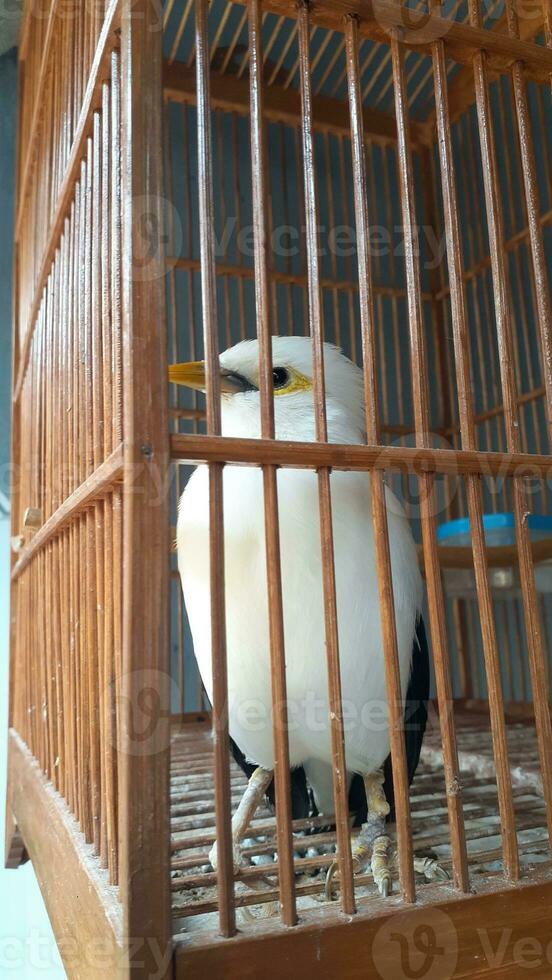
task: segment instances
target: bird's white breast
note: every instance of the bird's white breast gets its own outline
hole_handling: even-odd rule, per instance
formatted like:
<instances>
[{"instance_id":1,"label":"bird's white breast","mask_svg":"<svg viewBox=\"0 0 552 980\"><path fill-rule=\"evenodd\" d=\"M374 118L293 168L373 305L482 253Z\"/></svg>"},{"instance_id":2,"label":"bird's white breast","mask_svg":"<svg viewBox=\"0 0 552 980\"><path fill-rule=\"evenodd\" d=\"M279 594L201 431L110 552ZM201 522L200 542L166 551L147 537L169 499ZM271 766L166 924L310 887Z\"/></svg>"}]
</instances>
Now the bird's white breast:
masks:
<instances>
[{"instance_id":1,"label":"bird's white breast","mask_svg":"<svg viewBox=\"0 0 552 980\"><path fill-rule=\"evenodd\" d=\"M331 480L340 654L347 770L367 773L382 764L389 751L384 666L371 515L369 476L361 473L334 472ZM228 466L224 472L225 563L230 733L249 759L266 768L273 768L270 669L262 473L257 469ZM290 753L292 766L312 760L331 764L317 478L312 471L280 470L278 481ZM209 585L208 478L206 466L195 470L182 496L177 527L179 567L198 665L208 694L212 694ZM388 492L388 516L401 678L404 697L410 667L416 615L421 603L421 583L415 548L408 523L393 495Z\"/></svg>"}]
</instances>

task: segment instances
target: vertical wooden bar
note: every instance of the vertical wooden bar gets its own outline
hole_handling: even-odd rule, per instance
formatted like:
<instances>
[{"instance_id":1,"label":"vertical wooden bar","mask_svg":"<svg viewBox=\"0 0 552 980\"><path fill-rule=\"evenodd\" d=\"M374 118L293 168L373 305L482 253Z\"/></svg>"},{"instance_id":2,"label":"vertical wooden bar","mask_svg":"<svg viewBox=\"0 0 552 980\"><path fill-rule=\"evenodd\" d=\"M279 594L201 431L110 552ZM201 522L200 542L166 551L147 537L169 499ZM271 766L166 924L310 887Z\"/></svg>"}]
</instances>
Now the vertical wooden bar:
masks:
<instances>
[{"instance_id":1,"label":"vertical wooden bar","mask_svg":"<svg viewBox=\"0 0 552 980\"><path fill-rule=\"evenodd\" d=\"M24 631L30 619L27 601L29 568L23 582L10 582L9 671L9 684L8 725L17 728L29 742L28 727L29 718L24 698L29 694L29 681L24 664ZM12 345L11 364L12 392L11 413L11 458L15 467L22 471L22 444L23 430L28 421L22 418L21 408L22 398L15 400L14 389L19 368L20 346L18 338L20 283L19 261L20 247L16 237L13 252L12 285L12 318L11 327ZM15 480L11 495L10 538L15 541L21 533L21 495L23 475L19 481ZM24 96L24 63L19 59L18 70L18 83L19 101L17 109L18 133L22 133L23 115L25 103ZM4 858L8 857L12 841L11 829L14 825L10 799L10 787L8 782L6 794L5 819L6 836ZM15 200L19 202L22 162L22 139L18 137L16 149L15 180ZM15 561L14 551L10 548L10 571ZM36 395L36 385L32 393Z\"/></svg>"},{"instance_id":2,"label":"vertical wooden bar","mask_svg":"<svg viewBox=\"0 0 552 980\"><path fill-rule=\"evenodd\" d=\"M213 722L215 790L215 818L218 854L217 879L220 930L223 936L231 936L235 931L229 766L228 695L226 647L224 560L223 465L209 464L211 636L213 684ZM198 151L200 243L202 306L206 376L207 428L208 435L219 435L221 430L221 417L214 245L214 216L208 33L208 0L195 0Z\"/></svg>"},{"instance_id":3,"label":"vertical wooden bar","mask_svg":"<svg viewBox=\"0 0 552 980\"><path fill-rule=\"evenodd\" d=\"M96 706L94 714L95 748L98 755L98 766L97 770L98 792L95 838L99 855L103 866L107 864L107 823L105 807L106 763L106 750L103 702L105 694L104 659L104 619L106 604L111 599L104 592L104 557L105 545L104 522L104 502L98 500L90 510L91 525L90 540L92 555L92 573L95 585L91 598L96 647L94 658L95 666L92 683ZM104 399L101 274L102 270L101 158L103 118L97 111L93 118L93 130L91 164L91 194L92 216L91 257L91 347L92 369L92 452L94 471L100 466L104 459Z\"/></svg>"},{"instance_id":4,"label":"vertical wooden bar","mask_svg":"<svg viewBox=\"0 0 552 980\"><path fill-rule=\"evenodd\" d=\"M511 298L508 286L508 274L503 247L504 235L502 204L500 198L494 127L490 103L486 53L482 50L474 56L473 65L489 238L495 309L507 449L511 453L520 449L519 419L517 389L513 360ZM546 661L543 646L531 547L527 521L528 509L523 477L514 477L512 481L513 504L520 577L526 630L538 745L549 837L552 841L552 727L547 695ZM480 27L481 19L478 0L469 0L470 24Z\"/></svg>"},{"instance_id":5,"label":"vertical wooden bar","mask_svg":"<svg viewBox=\"0 0 552 980\"><path fill-rule=\"evenodd\" d=\"M88 737L90 768L90 787L92 832L95 851L99 853L100 843L100 759L99 710L97 684L98 671L97 590L95 544L95 508L89 507L82 516L85 545L85 563L84 576L86 591L86 629L85 666L88 702ZM92 473L99 457L94 435L94 409L98 410L97 400L101 390L95 385L96 364L96 354L94 342L94 322L99 312L99 304L94 294L94 282L95 278L92 237L95 225L93 193L93 156L95 139L89 138L87 145L85 199L84 323L84 349L80 352L83 360L85 385L84 389L85 427L86 476ZM93 135L97 128L97 114L93 123Z\"/></svg>"},{"instance_id":6,"label":"vertical wooden bar","mask_svg":"<svg viewBox=\"0 0 552 980\"><path fill-rule=\"evenodd\" d=\"M393 782L396 810L397 836L401 890L405 901L414 902L415 892L412 846L412 836L404 727L404 713L399 666L391 562L389 546L384 474L374 470L370 478L373 526L377 568L388 705L389 709ZM373 295L369 243L369 225L368 202L364 149L364 135L358 59L358 27L356 18L348 17L346 24L346 52L353 163L353 174L359 274L360 311L362 335L367 442L376 446L380 441L378 401L378 376L373 315Z\"/></svg>"},{"instance_id":7,"label":"vertical wooden bar","mask_svg":"<svg viewBox=\"0 0 552 980\"><path fill-rule=\"evenodd\" d=\"M318 484L320 519L322 567L331 734L333 786L336 817L336 831L341 889L341 905L345 913L352 914L355 910L348 808L348 793L342 709L337 610L330 479L330 468L324 467L318 470ZM318 206L315 173L309 43L310 28L308 6L301 0L298 7L298 22L301 110L306 228L309 321L312 340L316 437L318 441L327 442L324 373L324 356L321 294L318 255Z\"/></svg>"},{"instance_id":8,"label":"vertical wooden bar","mask_svg":"<svg viewBox=\"0 0 552 980\"><path fill-rule=\"evenodd\" d=\"M532 264L536 294L542 370L546 392L545 407L549 444L549 451L552 451L552 312L548 280L548 271L544 249L543 230L540 218L542 209L540 205L534 147L523 63L517 61L512 68L512 82L516 115L517 130L522 167L523 181L529 231ZM513 0L506 0L506 10L509 34L513 37L519 37L519 26L517 14ZM546 9L549 0L544 0Z\"/></svg>"},{"instance_id":9,"label":"vertical wooden bar","mask_svg":"<svg viewBox=\"0 0 552 980\"><path fill-rule=\"evenodd\" d=\"M544 28L545 42L547 47L552 49L552 0L542 0L544 17ZM552 85L552 74L550 80Z\"/></svg>"},{"instance_id":10,"label":"vertical wooden bar","mask_svg":"<svg viewBox=\"0 0 552 980\"><path fill-rule=\"evenodd\" d=\"M280 899L283 923L288 926L296 924L295 881L292 844L289 753L283 610L276 466L263 466L266 555L273 718L274 773ZM261 434L263 438L275 438L272 366L272 346L268 289L266 198L265 178L267 165L264 139L261 28L260 0L249 0L249 42L251 129L252 201L254 234L255 296L259 359Z\"/></svg>"},{"instance_id":11,"label":"vertical wooden bar","mask_svg":"<svg viewBox=\"0 0 552 980\"><path fill-rule=\"evenodd\" d=\"M109 299L111 311L111 370L112 442L115 447L121 442L123 431L122 370L121 223L121 64L119 51L114 51L111 56L110 131L111 135L109 152L110 162L109 278L110 282ZM113 606L112 683L114 706L114 745L118 745L122 729L121 717L122 671L122 552L123 517L122 493L118 486L112 493L113 543ZM120 880L121 846L125 831L124 822L125 811L120 763L118 753L113 753L113 762L115 785L115 808L117 852L113 874L115 882Z\"/></svg>"},{"instance_id":12,"label":"vertical wooden bar","mask_svg":"<svg viewBox=\"0 0 552 980\"><path fill-rule=\"evenodd\" d=\"M124 911L124 936L148 940L129 948L130 969L167 976L172 972L169 953L171 940L169 846L169 769L170 735L168 614L169 610L168 554L169 544L166 480L168 465L168 420L162 232L161 114L162 94L162 36L156 12L146 0L121 0L121 172L122 293L121 312L124 419L123 582L121 738L119 742L121 789L120 895ZM153 689L158 706L150 737L140 743L132 737L133 712L138 711L143 691ZM146 214L152 223L155 238L146 269L143 264L142 216ZM159 951L165 964L159 969Z\"/></svg>"},{"instance_id":13,"label":"vertical wooden bar","mask_svg":"<svg viewBox=\"0 0 552 980\"><path fill-rule=\"evenodd\" d=\"M462 244L460 234L455 168L452 151L444 42L437 39L432 46L437 126L449 275L461 436L463 449L477 449L469 360L469 341L463 279ZM466 477L468 509L472 538L477 595L479 604L488 687L492 737L496 763L499 804L503 833L503 855L506 872L511 877L516 878L519 872L515 826L500 675L499 657L482 522L482 499L480 478L475 475Z\"/></svg>"},{"instance_id":14,"label":"vertical wooden bar","mask_svg":"<svg viewBox=\"0 0 552 980\"><path fill-rule=\"evenodd\" d=\"M104 780L102 792L105 821L105 860L112 883L116 881L117 855L116 816L116 770L115 759L116 733L113 722L115 693L114 682L114 636L113 625L115 600L113 566L114 562L113 519L114 499L112 495L104 504L104 538L103 561L104 593L103 682L101 707L104 733ZM105 458L113 451L113 381L112 377L113 327L110 280L111 255L111 210L110 183L111 179L110 148L112 136L110 106L111 86L105 82L102 88L101 130L102 134L100 164L101 168L101 249L102 259L100 284L103 385L102 399L103 421L103 453Z\"/></svg>"}]
</instances>

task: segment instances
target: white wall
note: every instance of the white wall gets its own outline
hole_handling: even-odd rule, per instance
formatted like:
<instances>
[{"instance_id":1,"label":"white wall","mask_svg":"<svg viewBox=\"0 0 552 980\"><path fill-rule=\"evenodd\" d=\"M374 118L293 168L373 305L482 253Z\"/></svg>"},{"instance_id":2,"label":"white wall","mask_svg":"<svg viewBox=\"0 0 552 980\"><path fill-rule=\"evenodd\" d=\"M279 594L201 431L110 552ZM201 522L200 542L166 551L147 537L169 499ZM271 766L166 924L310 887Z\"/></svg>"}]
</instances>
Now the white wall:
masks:
<instances>
[{"instance_id":1,"label":"white wall","mask_svg":"<svg viewBox=\"0 0 552 980\"><path fill-rule=\"evenodd\" d=\"M41 895L30 863L17 870L5 871L3 867L8 677L9 524L0 507L0 844L3 850L0 865L0 980L16 980L58 979L65 976L59 957ZM17 66L16 50L0 55L0 370L0 493L4 501L9 493L9 433L11 338L11 292ZM17 3L9 13L3 3L0 18L0 50L4 50L15 40Z\"/></svg>"},{"instance_id":2,"label":"white wall","mask_svg":"<svg viewBox=\"0 0 552 980\"><path fill-rule=\"evenodd\" d=\"M2 860L0 867L0 980L39 980L60 980L65 976L39 888L30 862L16 870L4 870ZM4 841L7 712L8 694L8 608L9 586L9 522L0 518L0 842Z\"/></svg>"}]
</instances>

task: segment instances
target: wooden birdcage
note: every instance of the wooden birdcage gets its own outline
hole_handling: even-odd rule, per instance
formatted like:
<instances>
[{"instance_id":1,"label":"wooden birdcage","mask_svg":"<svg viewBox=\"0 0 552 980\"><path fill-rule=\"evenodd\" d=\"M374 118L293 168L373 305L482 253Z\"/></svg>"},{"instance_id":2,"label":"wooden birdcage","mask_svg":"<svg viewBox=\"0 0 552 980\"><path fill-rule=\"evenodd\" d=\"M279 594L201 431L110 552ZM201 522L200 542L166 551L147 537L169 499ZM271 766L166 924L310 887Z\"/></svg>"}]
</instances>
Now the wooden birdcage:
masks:
<instances>
[{"instance_id":1,"label":"wooden birdcage","mask_svg":"<svg viewBox=\"0 0 552 980\"><path fill-rule=\"evenodd\" d=\"M27 0L21 42L14 291L12 608L7 861L32 859L69 976L405 976L415 928L432 937L427 976L520 976L520 941L531 939L541 976L549 976L549 909L552 902L552 743L548 682L552 602L539 583L552 554L549 541L532 541L528 515L551 511L552 326L548 280L552 257L552 13L549 0L522 11L513 1L397 4L386 0L248 0L167 0L164 8L138 0L35 4ZM335 816L290 821L277 476L280 467L308 467L318 475L332 745L336 772L345 772L331 517L332 470L350 469L370 472L397 808L398 882L390 898L377 896L369 873L353 879L345 782L335 781ZM176 503L192 463L209 464L211 567L224 566L222 483L225 463L263 468L277 787L276 812L260 811L249 832L248 857L277 856L273 862L232 871L230 818L246 780L228 754L223 574L211 576L214 689L212 711L202 690L170 543ZM407 783L384 489L386 479L404 501L419 546L432 655L433 700L419 769L410 790ZM306 444L275 441L269 390L271 333L312 335L318 441ZM220 435L219 352L241 339L260 338L262 439L234 439ZM367 445L327 443L321 341L330 339L365 368ZM207 402L167 386L168 362L206 358ZM486 512L513 512L515 546L488 547L481 519ZM412 854L423 842L451 872L450 882L418 884ZM446 548L437 538L438 523L464 515L470 519L471 546ZM324 872L338 843L340 901L324 902ZM307 854L299 832L317 826L326 853ZM211 871L206 854L218 838L219 870ZM486 954L500 945L500 965Z\"/></svg>"}]
</instances>

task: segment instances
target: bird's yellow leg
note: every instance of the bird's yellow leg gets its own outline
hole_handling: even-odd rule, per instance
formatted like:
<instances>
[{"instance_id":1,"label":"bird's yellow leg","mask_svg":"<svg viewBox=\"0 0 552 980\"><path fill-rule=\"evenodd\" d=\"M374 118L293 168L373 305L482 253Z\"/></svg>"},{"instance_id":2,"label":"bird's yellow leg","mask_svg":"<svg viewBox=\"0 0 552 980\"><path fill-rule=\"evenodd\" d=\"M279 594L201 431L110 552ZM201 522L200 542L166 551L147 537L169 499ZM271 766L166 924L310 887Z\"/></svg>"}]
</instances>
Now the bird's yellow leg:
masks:
<instances>
[{"instance_id":1,"label":"bird's yellow leg","mask_svg":"<svg viewBox=\"0 0 552 980\"><path fill-rule=\"evenodd\" d=\"M383 787L384 781L383 771L379 770L364 778L368 807L368 823L364 825L353 849L353 862L358 853L358 859L361 863L359 868L355 867L355 871L360 870L366 862L367 848L362 839L370 839L370 833L364 833L372 816L372 820L378 817L385 819L389 813L390 808L385 796ZM384 831L382 835L373 839L371 854L371 868L375 883L382 895L387 896L391 889L391 870L398 870L398 855L396 847L390 851L390 836ZM415 872L424 875L427 881L444 881L449 879L448 873L434 858L427 856L414 856L413 863Z\"/></svg>"},{"instance_id":2,"label":"bird's yellow leg","mask_svg":"<svg viewBox=\"0 0 552 980\"><path fill-rule=\"evenodd\" d=\"M386 832L386 819L390 809L383 790L384 778L383 770L377 770L364 778L367 801L367 821L363 825L352 849L353 870L356 874L362 871L371 855L371 869L378 889L382 895L387 896L390 890L391 877L388 858L390 840ZM325 890L326 898L333 899L332 880L338 868L338 863L336 859L327 871Z\"/></svg>"},{"instance_id":3,"label":"bird's yellow leg","mask_svg":"<svg viewBox=\"0 0 552 980\"><path fill-rule=\"evenodd\" d=\"M234 872L237 873L243 865L240 843L273 777L272 771L258 767L253 773L249 780L246 788L232 819L232 835ZM209 860L212 866L216 871L217 865L217 842L215 841L209 853Z\"/></svg>"},{"instance_id":4,"label":"bird's yellow leg","mask_svg":"<svg viewBox=\"0 0 552 980\"><path fill-rule=\"evenodd\" d=\"M390 807L384 793L384 771L380 769L364 778L365 789L367 798L368 812L367 824L362 827L359 842L365 828L371 823L373 828L379 823L381 833L372 840L371 867L375 884L382 895L387 896L391 888L391 873L389 867L389 857L390 837L385 833L386 826L385 821L390 811ZM353 859L355 855L355 849L353 849Z\"/></svg>"}]
</instances>

